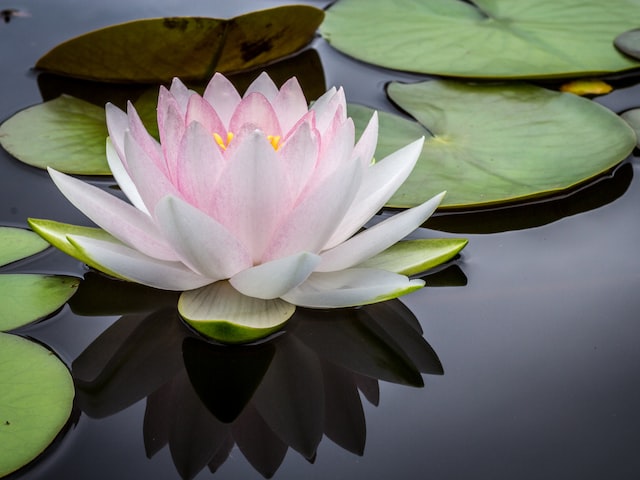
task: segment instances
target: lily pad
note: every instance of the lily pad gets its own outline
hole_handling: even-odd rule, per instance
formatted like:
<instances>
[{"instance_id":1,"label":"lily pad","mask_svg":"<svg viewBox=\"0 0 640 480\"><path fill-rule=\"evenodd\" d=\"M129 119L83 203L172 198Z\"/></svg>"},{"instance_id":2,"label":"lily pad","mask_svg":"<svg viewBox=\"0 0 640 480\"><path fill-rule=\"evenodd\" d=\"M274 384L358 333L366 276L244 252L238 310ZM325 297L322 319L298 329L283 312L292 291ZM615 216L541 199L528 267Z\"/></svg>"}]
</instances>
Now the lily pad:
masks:
<instances>
[{"instance_id":1,"label":"lily pad","mask_svg":"<svg viewBox=\"0 0 640 480\"><path fill-rule=\"evenodd\" d=\"M637 68L640 64L617 51L612 43L618 33L640 26L640 6L637 0L540 0L527 2L508 0L477 0L470 2L459 0L434 0L418 2L414 0L339 0L328 11L320 31L331 45L343 52L361 60L388 68L434 74L469 77L516 78L571 76L578 74L611 72Z\"/></svg>"},{"instance_id":2,"label":"lily pad","mask_svg":"<svg viewBox=\"0 0 640 480\"><path fill-rule=\"evenodd\" d=\"M76 174L111 175L106 159L105 144L108 133L106 125L104 109L75 98L64 95L53 100L27 108L8 119L0 127L0 144L11 154L25 163L40 168L50 166L66 173Z\"/></svg>"},{"instance_id":3,"label":"lily pad","mask_svg":"<svg viewBox=\"0 0 640 480\"><path fill-rule=\"evenodd\" d=\"M186 17L143 19L104 28L77 37L60 44L37 61L36 68L59 74L98 81L151 83L166 82L177 76L184 80L196 80L210 77L214 71L229 72L248 69L264 64L293 53L310 42L324 16L323 11L313 7L300 5L290 5L249 13L230 19Z\"/></svg>"},{"instance_id":4,"label":"lily pad","mask_svg":"<svg viewBox=\"0 0 640 480\"><path fill-rule=\"evenodd\" d=\"M614 45L622 52L636 59L640 59L640 29L637 28L632 30L627 31L617 36L614 41Z\"/></svg>"},{"instance_id":5,"label":"lily pad","mask_svg":"<svg viewBox=\"0 0 640 480\"><path fill-rule=\"evenodd\" d=\"M49 244L39 236L33 232L24 229L9 227L0 227L0 267L35 254L47 248Z\"/></svg>"},{"instance_id":6,"label":"lily pad","mask_svg":"<svg viewBox=\"0 0 640 480\"><path fill-rule=\"evenodd\" d=\"M409 207L419 204L443 190L448 191L440 208L485 206L549 195L571 188L610 169L628 156L636 142L635 134L625 122L612 112L594 102L571 94L555 92L526 84L494 85L480 85L449 81L432 81L413 84L391 83L388 88L388 96L416 119L419 123L388 113L380 113L380 136L375 158L381 158L421 135L429 135L418 163L409 178L390 200L388 206ZM371 115L371 109L351 106L349 112L361 132Z\"/></svg>"},{"instance_id":7,"label":"lily pad","mask_svg":"<svg viewBox=\"0 0 640 480\"><path fill-rule=\"evenodd\" d=\"M634 109L624 112L621 116L631 127L635 131L637 139L637 145L640 149L640 108L638 109Z\"/></svg>"},{"instance_id":8,"label":"lily pad","mask_svg":"<svg viewBox=\"0 0 640 480\"><path fill-rule=\"evenodd\" d=\"M31 274L1 274L0 279L0 331L14 329L42 318L50 314L62 306L75 292L79 284L79 279L74 277Z\"/></svg>"},{"instance_id":9,"label":"lily pad","mask_svg":"<svg viewBox=\"0 0 640 480\"><path fill-rule=\"evenodd\" d=\"M35 343L14 335L0 334L0 443L2 447L0 458L0 478L19 469L37 457L55 438L64 426L71 413L74 395L73 381L67 368L52 352Z\"/></svg>"}]
</instances>

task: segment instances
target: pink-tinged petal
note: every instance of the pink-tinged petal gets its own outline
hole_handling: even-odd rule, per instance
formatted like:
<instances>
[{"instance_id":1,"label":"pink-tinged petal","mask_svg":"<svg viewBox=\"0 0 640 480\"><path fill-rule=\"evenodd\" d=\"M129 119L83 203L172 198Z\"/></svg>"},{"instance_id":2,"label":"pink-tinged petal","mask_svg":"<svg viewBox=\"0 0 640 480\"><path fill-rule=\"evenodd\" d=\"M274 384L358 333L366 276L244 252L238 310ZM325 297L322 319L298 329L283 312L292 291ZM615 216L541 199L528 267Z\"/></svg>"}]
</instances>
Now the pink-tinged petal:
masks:
<instances>
[{"instance_id":1,"label":"pink-tinged petal","mask_svg":"<svg viewBox=\"0 0 640 480\"><path fill-rule=\"evenodd\" d=\"M174 78L172 82L169 90L175 99L180 109L180 112L184 115L186 112L187 107L190 96L194 94L195 92L187 88L180 79Z\"/></svg>"},{"instance_id":2,"label":"pink-tinged petal","mask_svg":"<svg viewBox=\"0 0 640 480\"><path fill-rule=\"evenodd\" d=\"M185 200L206 212L215 200L215 187L218 179L225 166L225 164L221 150L211 134L199 122L193 122L188 127L182 140L179 152L180 166L177 172L176 185Z\"/></svg>"},{"instance_id":3,"label":"pink-tinged petal","mask_svg":"<svg viewBox=\"0 0 640 480\"><path fill-rule=\"evenodd\" d=\"M336 114L338 114L338 123L342 123L346 118L346 99L344 93L344 91L341 86L336 92L334 89L334 94L325 99L327 93L321 97L311 107L316 113L316 126L320 132L324 135L330 125L336 121Z\"/></svg>"},{"instance_id":4,"label":"pink-tinged petal","mask_svg":"<svg viewBox=\"0 0 640 480\"><path fill-rule=\"evenodd\" d=\"M123 192L134 206L139 210L148 215L149 213L135 185L131 179L115 148L109 138L107 138L106 145L106 155L108 164L114 178Z\"/></svg>"},{"instance_id":5,"label":"pink-tinged petal","mask_svg":"<svg viewBox=\"0 0 640 480\"><path fill-rule=\"evenodd\" d=\"M244 269L251 267L253 263L248 251L227 229L212 218L193 206L175 197L167 196L160 201L155 210L155 215L158 226L185 264L195 271L200 273L213 281L229 278Z\"/></svg>"},{"instance_id":6,"label":"pink-tinged petal","mask_svg":"<svg viewBox=\"0 0 640 480\"><path fill-rule=\"evenodd\" d=\"M324 273L313 273L306 282L282 296L283 299L295 305L314 308L339 308L369 304L389 300L416 290L424 286L424 280L410 280L405 276L382 270L362 268L355 268L336 272Z\"/></svg>"},{"instance_id":7,"label":"pink-tinged petal","mask_svg":"<svg viewBox=\"0 0 640 480\"><path fill-rule=\"evenodd\" d=\"M217 182L215 204L211 206L212 216L225 226L251 251L255 263L259 262L266 247L268 240L281 220L282 214L291 208L292 199L287 187L286 173L272 146L263 133L258 130L243 130L234 138L226 152L227 166Z\"/></svg>"},{"instance_id":8,"label":"pink-tinged petal","mask_svg":"<svg viewBox=\"0 0 640 480\"><path fill-rule=\"evenodd\" d=\"M374 156L377 144L378 134L378 115L375 111L357 143L356 144L353 151L353 157L359 157L364 166L369 166Z\"/></svg>"},{"instance_id":9,"label":"pink-tinged petal","mask_svg":"<svg viewBox=\"0 0 640 480\"><path fill-rule=\"evenodd\" d=\"M127 111L129 123L129 131L132 137L141 148L146 151L149 156L159 168L167 174L166 165L161 146L156 139L149 134L147 130L133 105L129 101ZM128 165L125 158L124 161L126 167Z\"/></svg>"},{"instance_id":10,"label":"pink-tinged petal","mask_svg":"<svg viewBox=\"0 0 640 480\"><path fill-rule=\"evenodd\" d=\"M310 109L314 111L318 114L323 115L328 106L330 101L335 95L337 91L336 87L332 87L328 90L311 104Z\"/></svg>"},{"instance_id":11,"label":"pink-tinged petal","mask_svg":"<svg viewBox=\"0 0 640 480\"><path fill-rule=\"evenodd\" d=\"M177 176L177 172L180 167L179 156L179 150L186 127L184 116L180 113L175 105L168 104L166 112L163 121L163 128L159 130L161 143L168 176L174 183Z\"/></svg>"},{"instance_id":12,"label":"pink-tinged petal","mask_svg":"<svg viewBox=\"0 0 640 480\"><path fill-rule=\"evenodd\" d=\"M231 82L222 74L216 72L206 88L203 97L214 109L225 126L227 126L227 131L232 116L241 100L241 97Z\"/></svg>"},{"instance_id":13,"label":"pink-tinged petal","mask_svg":"<svg viewBox=\"0 0 640 480\"><path fill-rule=\"evenodd\" d=\"M278 94L278 88L266 72L262 72L249 86L245 92L243 97L246 97L252 93L259 93L263 95L269 102L273 102Z\"/></svg>"},{"instance_id":14,"label":"pink-tinged petal","mask_svg":"<svg viewBox=\"0 0 640 480\"><path fill-rule=\"evenodd\" d=\"M227 126L222 121L214 109L208 102L198 95L192 95L188 104L185 124L188 125L195 121L201 124L208 132L210 136L217 132L222 138L226 137L227 131Z\"/></svg>"},{"instance_id":15,"label":"pink-tinged petal","mask_svg":"<svg viewBox=\"0 0 640 480\"><path fill-rule=\"evenodd\" d=\"M247 296L265 299L272 299L280 297L306 280L320 261L320 256L307 252L301 252L294 255L258 265L242 271L230 278L231 285L237 290Z\"/></svg>"},{"instance_id":16,"label":"pink-tinged petal","mask_svg":"<svg viewBox=\"0 0 640 480\"><path fill-rule=\"evenodd\" d=\"M282 144L278 150L278 155L289 178L289 187L291 191L292 198L296 199L305 187L313 172L318 158L320 139L319 133L312 126L311 122L307 121L298 126L293 134L287 139Z\"/></svg>"},{"instance_id":17,"label":"pink-tinged petal","mask_svg":"<svg viewBox=\"0 0 640 480\"><path fill-rule=\"evenodd\" d=\"M286 136L301 117L305 116L308 110L308 103L297 79L294 77L286 81L282 86L272 103L279 119L283 134Z\"/></svg>"},{"instance_id":18,"label":"pink-tinged petal","mask_svg":"<svg viewBox=\"0 0 640 480\"><path fill-rule=\"evenodd\" d=\"M142 252L146 255L163 260L177 260L177 255L173 250L164 240L150 217L129 204L105 192L99 188L49 168L49 174L56 185L68 200L97 225L127 245Z\"/></svg>"},{"instance_id":19,"label":"pink-tinged petal","mask_svg":"<svg viewBox=\"0 0 640 480\"><path fill-rule=\"evenodd\" d=\"M379 253L397 242L420 226L436 209L444 196L444 192L437 195L420 205L397 214L358 234L346 241L331 249L321 253L322 261L316 269L320 272L331 272L346 269L358 264Z\"/></svg>"},{"instance_id":20,"label":"pink-tinged petal","mask_svg":"<svg viewBox=\"0 0 640 480\"><path fill-rule=\"evenodd\" d=\"M412 171L419 157L424 141L423 137L386 157L382 160L366 168L361 186L351 207L327 244L324 249L329 249L345 241L361 228L375 213L381 209L388 200L402 184Z\"/></svg>"},{"instance_id":21,"label":"pink-tinged petal","mask_svg":"<svg viewBox=\"0 0 640 480\"><path fill-rule=\"evenodd\" d=\"M158 260L147 256L127 246L75 235L69 235L67 240L84 255L96 263L126 279L159 289L181 291L195 289L211 283L209 279L195 273L179 262L170 262Z\"/></svg>"},{"instance_id":22,"label":"pink-tinged petal","mask_svg":"<svg viewBox=\"0 0 640 480\"><path fill-rule=\"evenodd\" d=\"M284 219L271 239L269 248L265 253L263 261L284 257L302 251L319 252L333 233L353 201L362 178L362 169L357 161L348 161L344 167L330 175L306 195Z\"/></svg>"},{"instance_id":23,"label":"pink-tinged petal","mask_svg":"<svg viewBox=\"0 0 640 480\"><path fill-rule=\"evenodd\" d=\"M123 158L124 150L124 136L125 132L129 127L129 121L126 113L111 103L106 103L105 108L106 120L108 132L114 147L119 156Z\"/></svg>"},{"instance_id":24,"label":"pink-tinged petal","mask_svg":"<svg viewBox=\"0 0 640 480\"><path fill-rule=\"evenodd\" d=\"M315 171L313 181L316 182L324 178L337 170L341 169L346 162L351 158L355 139L355 130L353 122L350 118L340 124L335 126L335 130L323 136L321 146Z\"/></svg>"},{"instance_id":25,"label":"pink-tinged petal","mask_svg":"<svg viewBox=\"0 0 640 480\"><path fill-rule=\"evenodd\" d=\"M125 154L128 160L128 170L131 180L136 186L139 194L149 212L153 212L158 201L166 195L182 196L163 171L159 169L155 163L143 149L134 141L128 132L125 136Z\"/></svg>"},{"instance_id":26,"label":"pink-tinged petal","mask_svg":"<svg viewBox=\"0 0 640 480\"><path fill-rule=\"evenodd\" d=\"M276 114L271 104L263 94L255 92L248 95L243 98L236 109L230 121L229 130L235 134L241 130L246 125L252 125L256 128L263 131L265 135L282 136L281 128Z\"/></svg>"}]
</instances>

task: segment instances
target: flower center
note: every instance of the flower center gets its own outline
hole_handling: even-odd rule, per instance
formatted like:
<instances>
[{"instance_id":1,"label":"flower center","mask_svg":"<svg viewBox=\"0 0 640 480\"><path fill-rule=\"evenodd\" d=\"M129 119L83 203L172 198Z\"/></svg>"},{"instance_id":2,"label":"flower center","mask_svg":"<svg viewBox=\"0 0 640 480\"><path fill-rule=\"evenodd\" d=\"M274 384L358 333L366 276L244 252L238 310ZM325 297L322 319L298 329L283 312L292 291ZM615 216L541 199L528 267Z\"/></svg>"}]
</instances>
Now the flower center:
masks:
<instances>
[{"instance_id":1,"label":"flower center","mask_svg":"<svg viewBox=\"0 0 640 480\"><path fill-rule=\"evenodd\" d=\"M225 139L217 133L213 133L213 137L216 142L222 149L222 150L226 150L230 143L234 137L234 135L232 132L228 132ZM267 138L274 149L274 150L278 150L281 137L276 135L268 135Z\"/></svg>"}]
</instances>

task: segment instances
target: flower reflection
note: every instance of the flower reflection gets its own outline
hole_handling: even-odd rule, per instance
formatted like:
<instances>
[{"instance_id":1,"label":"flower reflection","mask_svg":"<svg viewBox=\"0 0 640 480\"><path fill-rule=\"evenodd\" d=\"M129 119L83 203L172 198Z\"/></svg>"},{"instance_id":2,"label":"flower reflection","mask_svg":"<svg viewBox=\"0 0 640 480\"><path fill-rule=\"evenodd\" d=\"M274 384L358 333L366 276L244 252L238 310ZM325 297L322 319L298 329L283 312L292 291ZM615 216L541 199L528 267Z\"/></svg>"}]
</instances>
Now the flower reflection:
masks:
<instances>
[{"instance_id":1,"label":"flower reflection","mask_svg":"<svg viewBox=\"0 0 640 480\"><path fill-rule=\"evenodd\" d=\"M299 309L285 331L265 342L242 346L225 346L209 342L194 334L180 321L174 305L150 312L124 315L92 343L72 364L79 407L92 418L109 416L147 397L143 430L145 447L149 459L168 445L176 469L183 478L192 478L207 466L213 473L225 462L235 445L251 465L265 477L271 477L278 469L290 447L312 462L323 435L353 454L362 455L365 447L366 427L362 396L375 406L379 400L379 380L417 387L423 386L422 374L443 374L442 367L435 353L422 336L422 331L414 315L397 300L354 309L325 311Z\"/></svg>"}]
</instances>

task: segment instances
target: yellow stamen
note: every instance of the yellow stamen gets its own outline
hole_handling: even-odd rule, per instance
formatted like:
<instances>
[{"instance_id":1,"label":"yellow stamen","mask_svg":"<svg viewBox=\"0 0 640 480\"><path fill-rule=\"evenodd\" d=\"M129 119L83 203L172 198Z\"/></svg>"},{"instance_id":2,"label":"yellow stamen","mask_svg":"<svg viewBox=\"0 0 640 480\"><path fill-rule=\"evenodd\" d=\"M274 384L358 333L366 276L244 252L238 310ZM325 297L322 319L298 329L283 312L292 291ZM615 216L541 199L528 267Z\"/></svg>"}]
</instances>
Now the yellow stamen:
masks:
<instances>
[{"instance_id":1,"label":"yellow stamen","mask_svg":"<svg viewBox=\"0 0 640 480\"><path fill-rule=\"evenodd\" d=\"M227 148L234 136L233 132L228 132L227 135L226 141L224 141L222 137L217 133L213 133L213 136L217 144L224 150Z\"/></svg>"},{"instance_id":2,"label":"yellow stamen","mask_svg":"<svg viewBox=\"0 0 640 480\"><path fill-rule=\"evenodd\" d=\"M274 150L278 150L279 146L279 142L281 138L280 136L268 135L267 138L271 144L274 149Z\"/></svg>"}]
</instances>

